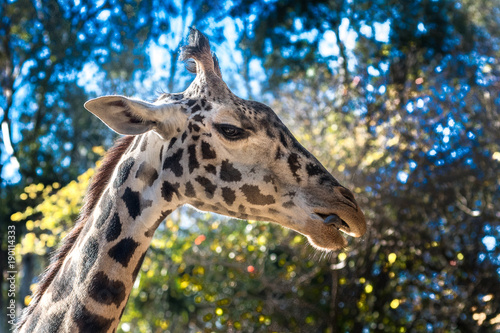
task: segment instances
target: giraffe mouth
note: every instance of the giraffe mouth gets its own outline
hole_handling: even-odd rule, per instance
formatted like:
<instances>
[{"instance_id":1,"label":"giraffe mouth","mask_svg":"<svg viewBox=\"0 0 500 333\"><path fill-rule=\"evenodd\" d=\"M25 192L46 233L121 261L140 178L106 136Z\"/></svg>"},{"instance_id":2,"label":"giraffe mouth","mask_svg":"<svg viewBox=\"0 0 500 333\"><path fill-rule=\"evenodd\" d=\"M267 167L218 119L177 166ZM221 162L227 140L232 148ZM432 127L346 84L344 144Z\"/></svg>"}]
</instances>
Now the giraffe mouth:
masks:
<instances>
[{"instance_id":1,"label":"giraffe mouth","mask_svg":"<svg viewBox=\"0 0 500 333\"><path fill-rule=\"evenodd\" d=\"M323 221L324 225L331 226L335 228L340 231L342 231L346 233L350 233L350 228L348 224L342 219L337 215L335 214L325 215L327 214L316 213Z\"/></svg>"}]
</instances>

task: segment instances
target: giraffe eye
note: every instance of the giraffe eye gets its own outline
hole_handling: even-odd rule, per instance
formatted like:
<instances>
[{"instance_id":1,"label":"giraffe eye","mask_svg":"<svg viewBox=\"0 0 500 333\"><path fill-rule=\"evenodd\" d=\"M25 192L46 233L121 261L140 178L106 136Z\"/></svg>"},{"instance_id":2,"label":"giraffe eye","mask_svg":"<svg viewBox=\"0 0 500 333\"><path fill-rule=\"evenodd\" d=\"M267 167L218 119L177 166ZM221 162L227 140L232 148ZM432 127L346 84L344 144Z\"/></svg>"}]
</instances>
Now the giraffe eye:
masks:
<instances>
[{"instance_id":1,"label":"giraffe eye","mask_svg":"<svg viewBox=\"0 0 500 333\"><path fill-rule=\"evenodd\" d=\"M218 132L222 134L226 139L231 140L237 140L245 138L248 136L244 129L228 124L216 124L214 125Z\"/></svg>"}]
</instances>

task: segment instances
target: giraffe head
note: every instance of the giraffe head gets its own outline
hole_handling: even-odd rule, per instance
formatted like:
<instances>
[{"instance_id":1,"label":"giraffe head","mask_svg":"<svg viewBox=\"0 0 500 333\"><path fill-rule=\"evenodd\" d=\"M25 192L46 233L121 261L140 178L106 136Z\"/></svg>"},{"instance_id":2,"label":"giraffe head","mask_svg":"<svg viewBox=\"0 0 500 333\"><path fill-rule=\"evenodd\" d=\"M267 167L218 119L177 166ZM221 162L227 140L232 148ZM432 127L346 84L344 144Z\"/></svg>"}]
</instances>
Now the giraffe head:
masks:
<instances>
[{"instance_id":1,"label":"giraffe head","mask_svg":"<svg viewBox=\"0 0 500 333\"><path fill-rule=\"evenodd\" d=\"M356 237L363 235L366 229L365 218L352 193L338 182L311 153L302 147L271 109L264 104L239 98L232 93L223 81L217 58L211 52L208 39L197 30L192 29L188 46L184 47L181 56L182 60L193 59L186 64L189 71L196 73L196 78L185 92L176 94L164 94L152 103L120 96L106 96L88 101L84 106L119 134L138 135L148 132L156 133L157 144L145 149L145 154L160 156L160 164L151 167L158 175L155 181L163 182L162 195L166 202L175 201L178 205L189 204L199 209L243 219L254 219L274 222L305 235L315 247L326 250L338 249L348 244L340 232Z\"/></svg>"}]
</instances>

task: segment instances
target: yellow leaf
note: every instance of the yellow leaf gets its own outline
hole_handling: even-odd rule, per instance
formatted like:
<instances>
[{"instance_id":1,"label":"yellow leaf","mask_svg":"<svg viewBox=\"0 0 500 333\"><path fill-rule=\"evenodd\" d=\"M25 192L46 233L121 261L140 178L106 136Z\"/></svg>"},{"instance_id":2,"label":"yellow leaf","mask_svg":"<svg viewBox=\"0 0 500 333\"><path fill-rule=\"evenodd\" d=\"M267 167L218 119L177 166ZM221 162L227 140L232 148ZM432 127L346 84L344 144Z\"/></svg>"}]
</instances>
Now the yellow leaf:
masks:
<instances>
[{"instance_id":1,"label":"yellow leaf","mask_svg":"<svg viewBox=\"0 0 500 333\"><path fill-rule=\"evenodd\" d=\"M160 329L166 330L169 326L168 322L166 321L161 321L160 327L162 328Z\"/></svg>"},{"instance_id":2,"label":"yellow leaf","mask_svg":"<svg viewBox=\"0 0 500 333\"><path fill-rule=\"evenodd\" d=\"M94 146L92 149L92 150L94 153L99 155L102 156L105 154L105 149L101 146Z\"/></svg>"},{"instance_id":3,"label":"yellow leaf","mask_svg":"<svg viewBox=\"0 0 500 333\"><path fill-rule=\"evenodd\" d=\"M26 228L28 231L32 231L34 227L34 224L32 220L30 220L26 222Z\"/></svg>"},{"instance_id":4,"label":"yellow leaf","mask_svg":"<svg viewBox=\"0 0 500 333\"><path fill-rule=\"evenodd\" d=\"M17 212L11 215L11 220L15 222L22 220L23 216L24 215L20 212Z\"/></svg>"},{"instance_id":5,"label":"yellow leaf","mask_svg":"<svg viewBox=\"0 0 500 333\"><path fill-rule=\"evenodd\" d=\"M398 256L394 253L390 253L388 256L388 262L391 264L393 264L395 261L397 257Z\"/></svg>"},{"instance_id":6,"label":"yellow leaf","mask_svg":"<svg viewBox=\"0 0 500 333\"><path fill-rule=\"evenodd\" d=\"M257 243L260 245L265 245L267 242L267 240L265 236L264 235L260 235L257 240Z\"/></svg>"},{"instance_id":7,"label":"yellow leaf","mask_svg":"<svg viewBox=\"0 0 500 333\"><path fill-rule=\"evenodd\" d=\"M365 293L369 294L370 293L373 291L373 286L371 284L367 284L365 287Z\"/></svg>"}]
</instances>

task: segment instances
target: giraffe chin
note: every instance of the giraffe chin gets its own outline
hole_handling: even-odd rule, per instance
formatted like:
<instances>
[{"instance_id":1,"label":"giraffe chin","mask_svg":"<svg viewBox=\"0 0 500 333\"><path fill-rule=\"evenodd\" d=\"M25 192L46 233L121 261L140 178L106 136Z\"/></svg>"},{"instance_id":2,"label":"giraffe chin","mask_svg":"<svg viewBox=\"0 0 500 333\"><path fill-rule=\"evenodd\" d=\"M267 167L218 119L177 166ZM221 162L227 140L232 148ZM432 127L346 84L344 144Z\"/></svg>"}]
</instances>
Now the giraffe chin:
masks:
<instances>
[{"instance_id":1,"label":"giraffe chin","mask_svg":"<svg viewBox=\"0 0 500 333\"><path fill-rule=\"evenodd\" d=\"M311 232L311 230L306 236L310 244L315 248L322 251L333 251L341 249L347 247L348 243L342 232L334 226L323 224L316 226L315 230Z\"/></svg>"}]
</instances>

